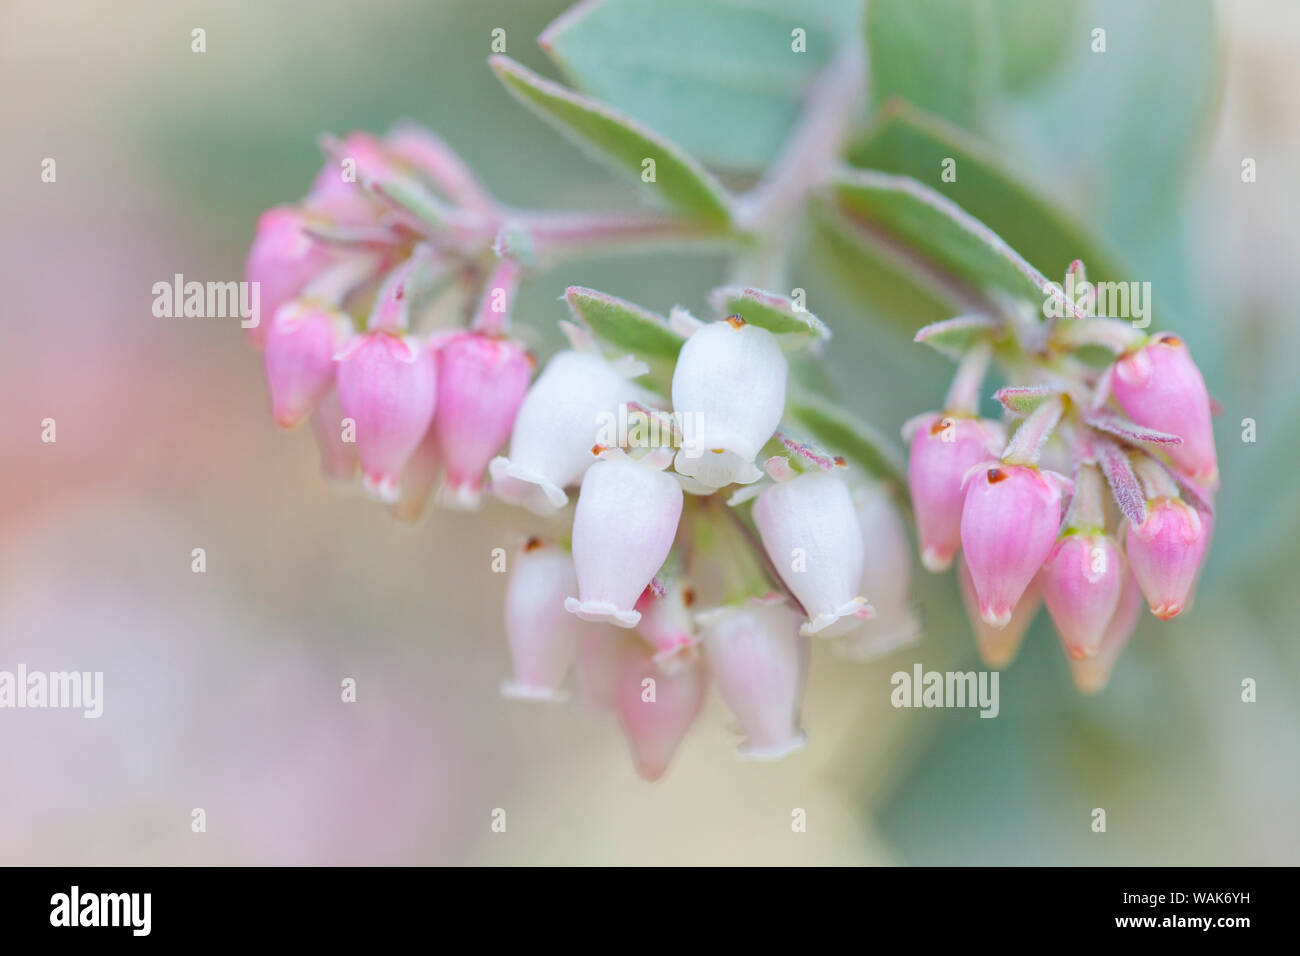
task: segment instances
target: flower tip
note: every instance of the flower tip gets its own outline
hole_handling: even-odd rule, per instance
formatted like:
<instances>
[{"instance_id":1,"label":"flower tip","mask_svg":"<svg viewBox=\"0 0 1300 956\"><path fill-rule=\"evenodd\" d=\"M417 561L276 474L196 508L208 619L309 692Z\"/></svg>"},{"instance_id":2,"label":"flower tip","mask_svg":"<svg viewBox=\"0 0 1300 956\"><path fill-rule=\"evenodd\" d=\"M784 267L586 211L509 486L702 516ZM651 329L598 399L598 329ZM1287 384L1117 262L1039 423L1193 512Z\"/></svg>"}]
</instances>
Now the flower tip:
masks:
<instances>
[{"instance_id":1,"label":"flower tip","mask_svg":"<svg viewBox=\"0 0 1300 956\"><path fill-rule=\"evenodd\" d=\"M1068 644L1065 648L1067 654L1071 660L1078 662L1088 660L1095 657L1097 652L1097 648L1091 648L1078 644Z\"/></svg>"},{"instance_id":2,"label":"flower tip","mask_svg":"<svg viewBox=\"0 0 1300 956\"><path fill-rule=\"evenodd\" d=\"M1171 602L1150 607L1151 611L1159 620L1167 621L1179 615L1183 609L1183 605L1180 603Z\"/></svg>"},{"instance_id":3,"label":"flower tip","mask_svg":"<svg viewBox=\"0 0 1300 956\"><path fill-rule=\"evenodd\" d=\"M946 571L952 564L955 552L948 551L931 546L923 549L922 556L923 566L932 573L941 573Z\"/></svg>"},{"instance_id":4,"label":"flower tip","mask_svg":"<svg viewBox=\"0 0 1300 956\"><path fill-rule=\"evenodd\" d=\"M825 638L841 637L856 630L866 621L875 616L874 608L860 595L833 611L818 613L800 626L800 634L805 637L818 636Z\"/></svg>"},{"instance_id":5,"label":"flower tip","mask_svg":"<svg viewBox=\"0 0 1300 956\"><path fill-rule=\"evenodd\" d=\"M302 422L305 416L303 412L281 409L273 412L273 418L277 426L284 430L288 430L292 429Z\"/></svg>"},{"instance_id":6,"label":"flower tip","mask_svg":"<svg viewBox=\"0 0 1300 956\"><path fill-rule=\"evenodd\" d=\"M536 702L555 703L564 703L568 701L570 696L567 691L541 686L528 685L514 681L502 681L499 687L500 694L507 699Z\"/></svg>"},{"instance_id":7,"label":"flower tip","mask_svg":"<svg viewBox=\"0 0 1300 956\"><path fill-rule=\"evenodd\" d=\"M1011 608L1003 606L999 608L981 607L981 619L988 626L997 630L1002 630L1010 623L1012 612Z\"/></svg>"},{"instance_id":8,"label":"flower tip","mask_svg":"<svg viewBox=\"0 0 1300 956\"><path fill-rule=\"evenodd\" d=\"M472 483L456 484L446 481L439 490L436 499L439 506L452 510L463 511L476 511L482 507L482 494L481 487Z\"/></svg>"},{"instance_id":9,"label":"flower tip","mask_svg":"<svg viewBox=\"0 0 1300 956\"><path fill-rule=\"evenodd\" d=\"M582 601L574 597L566 597L564 604L565 610L586 621L597 623L608 622L627 629L633 628L641 621L641 613L633 609L623 609L608 601Z\"/></svg>"},{"instance_id":10,"label":"flower tip","mask_svg":"<svg viewBox=\"0 0 1300 956\"><path fill-rule=\"evenodd\" d=\"M395 475L383 475L367 473L363 478L363 487L367 494L374 499L386 504L397 504L400 499L399 479Z\"/></svg>"},{"instance_id":11,"label":"flower tip","mask_svg":"<svg viewBox=\"0 0 1300 956\"><path fill-rule=\"evenodd\" d=\"M798 731L786 740L773 744L762 746L757 746L747 742L740 745L737 749L737 753L740 758L751 761L774 762L785 758L806 748L807 744L807 737L804 732Z\"/></svg>"},{"instance_id":12,"label":"flower tip","mask_svg":"<svg viewBox=\"0 0 1300 956\"><path fill-rule=\"evenodd\" d=\"M568 502L568 496L564 490L540 474L512 463L508 457L498 456L489 465L493 494L504 502L522 507L541 516L549 516L561 510Z\"/></svg>"}]
</instances>

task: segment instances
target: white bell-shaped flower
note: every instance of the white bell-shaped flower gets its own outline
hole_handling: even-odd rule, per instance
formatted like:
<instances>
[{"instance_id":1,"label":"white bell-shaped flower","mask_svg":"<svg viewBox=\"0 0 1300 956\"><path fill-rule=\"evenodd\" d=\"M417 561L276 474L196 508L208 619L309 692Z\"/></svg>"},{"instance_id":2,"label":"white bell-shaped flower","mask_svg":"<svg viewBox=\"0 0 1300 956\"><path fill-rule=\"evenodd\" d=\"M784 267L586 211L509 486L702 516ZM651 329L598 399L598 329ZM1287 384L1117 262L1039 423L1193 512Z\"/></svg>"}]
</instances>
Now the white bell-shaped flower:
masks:
<instances>
[{"instance_id":1,"label":"white bell-shaped flower","mask_svg":"<svg viewBox=\"0 0 1300 956\"><path fill-rule=\"evenodd\" d=\"M780 576L807 612L810 619L801 626L800 634L834 637L851 632L874 612L859 591L864 567L864 546L852 498L845 483L834 473L810 472L766 487L755 502L753 515L768 555Z\"/></svg>"},{"instance_id":2,"label":"white bell-shaped flower","mask_svg":"<svg viewBox=\"0 0 1300 956\"><path fill-rule=\"evenodd\" d=\"M807 740L799 727L799 705L803 682L799 615L783 601L775 603L751 603L714 609L699 616L698 621L703 633L703 647L708 671L726 704L737 719L746 737L739 753L753 759L778 759L803 748Z\"/></svg>"},{"instance_id":3,"label":"white bell-shaped flower","mask_svg":"<svg viewBox=\"0 0 1300 956\"><path fill-rule=\"evenodd\" d=\"M915 642L919 638L920 624L911 600L912 552L904 522L885 488L877 486L860 490L855 496L858 520L864 543L864 570L861 589L870 598L875 615L858 630L842 639L835 649L848 657L865 660L883 656Z\"/></svg>"},{"instance_id":4,"label":"white bell-shaped flower","mask_svg":"<svg viewBox=\"0 0 1300 956\"><path fill-rule=\"evenodd\" d=\"M591 449L623 403L635 401L640 392L634 383L617 373L601 356L592 353L565 351L554 356L524 398L514 423L508 455L493 459L489 467L495 494L506 502L521 505L538 514L553 514L569 501L564 489L578 481L594 460Z\"/></svg>"},{"instance_id":5,"label":"white bell-shaped flower","mask_svg":"<svg viewBox=\"0 0 1300 956\"><path fill-rule=\"evenodd\" d=\"M534 700L561 701L568 698L562 687L587 627L564 610L564 600L576 587L576 578L572 556L560 546L531 537L516 553L507 587L505 606L505 622L514 670L514 679L501 685L501 693L506 697Z\"/></svg>"},{"instance_id":6,"label":"white bell-shaped flower","mask_svg":"<svg viewBox=\"0 0 1300 956\"><path fill-rule=\"evenodd\" d=\"M751 484L763 475L753 460L761 448L773 435L785 410L787 361L774 334L734 317L702 326L682 346L674 372L672 387L673 406L684 435L675 463L676 470L712 490L734 483Z\"/></svg>"},{"instance_id":7,"label":"white bell-shaped flower","mask_svg":"<svg viewBox=\"0 0 1300 956\"><path fill-rule=\"evenodd\" d=\"M572 533L573 557L577 573L578 597L569 597L564 605L567 610L588 621L609 621L625 628L635 627L642 617L635 604L667 557L674 540L683 505L683 491L675 478L660 469L668 462L656 454L637 461L616 450L590 466L583 479L575 512Z\"/></svg>"}]
</instances>

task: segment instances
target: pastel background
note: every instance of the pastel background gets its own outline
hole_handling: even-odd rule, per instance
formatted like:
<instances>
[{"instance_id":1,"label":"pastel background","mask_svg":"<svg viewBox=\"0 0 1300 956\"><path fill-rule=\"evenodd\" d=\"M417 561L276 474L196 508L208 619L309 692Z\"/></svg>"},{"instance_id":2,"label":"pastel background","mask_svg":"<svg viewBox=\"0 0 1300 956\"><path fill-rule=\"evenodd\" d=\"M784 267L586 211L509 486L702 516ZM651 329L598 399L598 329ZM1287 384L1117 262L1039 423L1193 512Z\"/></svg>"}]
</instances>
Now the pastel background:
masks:
<instances>
[{"instance_id":1,"label":"pastel background","mask_svg":"<svg viewBox=\"0 0 1300 956\"><path fill-rule=\"evenodd\" d=\"M869 667L816 654L804 712L810 748L780 765L738 763L716 698L659 785L638 780L614 722L502 700L495 688L509 667L500 617L504 577L490 573L489 553L531 526L501 505L472 516L442 512L413 532L358 496L338 496L322 482L309 433L279 434L269 415L260 364L233 320L154 318L151 287L178 272L198 281L239 279L257 211L301 194L320 163L314 136L415 118L439 130L505 200L525 206L626 206L629 192L510 100L484 65L491 29L505 27L510 56L554 76L533 40L562 2L255 2L7 0L0 10L0 209L6 312L0 323L4 493L0 497L0 668L104 670L105 714L96 722L74 712L0 710L0 863L20 864L1296 863L1300 848L1300 643L1296 642L1300 323L1293 289L1300 208L1300 127L1295 120L1300 8L1285 0L1245 0L1212 8L1155 0L1080 3L1068 49L1048 83L999 105L992 138L1005 160L1096 228L1150 281L1225 409L1216 426L1223 476L1217 539L1192 613L1166 626L1145 620L1109 688L1095 699L1077 696L1043 615L1001 683L1001 715L891 709L889 675L897 669L978 667L951 575L919 582L925 641ZM835 287L814 248L797 273L837 337L831 372L856 411L890 431L940 400L949 367ZM519 315L543 351L552 345L564 286L585 284L656 307L701 307L722 260L693 256L587 261L528 282ZM1088 31L1108 28L1109 53L1090 58ZM207 53L190 53L190 29L207 29ZM1090 832L1091 808L1107 809L1108 833ZM340 703L342 678L358 681L357 703ZM1244 156L1258 161L1258 183L1241 183ZM56 158L57 183L40 182L42 158ZM808 832L791 833L791 809L807 810ZM1258 681L1258 703L1240 702L1245 677ZM488 828L495 807L508 811L506 834ZM57 420L57 443L39 441L45 417ZM1240 441L1244 417L1257 420L1258 442ZM206 549L207 573L190 572L194 547ZM190 832L194 807L207 811L207 833Z\"/></svg>"}]
</instances>

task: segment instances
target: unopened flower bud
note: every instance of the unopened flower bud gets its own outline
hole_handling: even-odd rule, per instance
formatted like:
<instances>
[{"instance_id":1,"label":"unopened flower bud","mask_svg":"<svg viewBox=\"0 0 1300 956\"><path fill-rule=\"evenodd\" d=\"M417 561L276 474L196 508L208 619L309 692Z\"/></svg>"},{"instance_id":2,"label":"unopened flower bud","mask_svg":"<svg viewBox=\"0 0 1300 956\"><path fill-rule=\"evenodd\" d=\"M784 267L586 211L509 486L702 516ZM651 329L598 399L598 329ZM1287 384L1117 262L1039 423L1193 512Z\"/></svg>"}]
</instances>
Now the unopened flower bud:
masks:
<instances>
[{"instance_id":1,"label":"unopened flower bud","mask_svg":"<svg viewBox=\"0 0 1300 956\"><path fill-rule=\"evenodd\" d=\"M299 294L307 283L333 260L333 251L304 232L305 217L302 211L292 206L282 205L267 210L259 216L255 237L246 260L245 279L258 285L259 322L247 328L251 337L259 348L265 341L270 321L280 307Z\"/></svg>"},{"instance_id":2,"label":"unopened flower bud","mask_svg":"<svg viewBox=\"0 0 1300 956\"><path fill-rule=\"evenodd\" d=\"M964 499L962 479L970 467L999 455L1005 442L1002 427L996 422L934 412L913 421L908 480L917 526L922 563L931 572L940 572L948 568L961 544L961 516Z\"/></svg>"},{"instance_id":3,"label":"unopened flower bud","mask_svg":"<svg viewBox=\"0 0 1300 956\"><path fill-rule=\"evenodd\" d=\"M646 780L655 781L663 775L677 749L702 709L706 686L703 669L698 662L689 662L670 671L654 664L647 648L631 643L626 645L621 665L617 704L622 726L631 748L638 773Z\"/></svg>"},{"instance_id":4,"label":"unopened flower bud","mask_svg":"<svg viewBox=\"0 0 1300 956\"><path fill-rule=\"evenodd\" d=\"M310 414L333 385L336 365L333 357L351 329L351 323L345 314L330 306L305 300L288 302L277 311L271 321L264 348L264 365L270 392L274 420L281 428L290 428Z\"/></svg>"},{"instance_id":5,"label":"unopened flower bud","mask_svg":"<svg viewBox=\"0 0 1300 956\"><path fill-rule=\"evenodd\" d=\"M1120 655L1136 628L1140 617L1143 602L1141 590L1133 573L1126 573L1120 599L1114 612L1105 630L1097 653L1089 658L1069 660L1071 675L1076 687L1083 693L1097 693L1105 687Z\"/></svg>"},{"instance_id":6,"label":"unopened flower bud","mask_svg":"<svg viewBox=\"0 0 1300 956\"><path fill-rule=\"evenodd\" d=\"M1068 656L1075 661L1090 658L1098 652L1106 629L1115 612L1128 571L1126 562L1116 540L1105 533L1085 533L1068 534L1057 541L1039 573L1038 581L1043 597Z\"/></svg>"},{"instance_id":7,"label":"unopened flower bud","mask_svg":"<svg viewBox=\"0 0 1300 956\"><path fill-rule=\"evenodd\" d=\"M1171 460L1197 481L1209 488L1217 487L1219 478L1209 396L1205 382L1182 339L1170 334L1162 334L1145 346L1118 359L1111 375L1111 393L1132 421L1143 426L1180 437L1183 442L1163 447Z\"/></svg>"},{"instance_id":8,"label":"unopened flower bud","mask_svg":"<svg viewBox=\"0 0 1300 956\"><path fill-rule=\"evenodd\" d=\"M1147 502L1147 519L1141 526L1126 522L1123 543L1130 565L1153 614L1162 620L1168 620L1178 615L1188 604L1207 545L1207 525L1197 510L1179 499L1159 498Z\"/></svg>"},{"instance_id":9,"label":"unopened flower bud","mask_svg":"<svg viewBox=\"0 0 1300 956\"><path fill-rule=\"evenodd\" d=\"M1006 627L1017 604L1053 548L1061 520L1061 481L1054 473L1041 471L1033 466L992 462L974 467L966 477L961 523L961 545L975 589L982 621L995 628Z\"/></svg>"},{"instance_id":10,"label":"unopened flower bud","mask_svg":"<svg viewBox=\"0 0 1300 956\"><path fill-rule=\"evenodd\" d=\"M355 338L338 354L337 385L340 402L345 415L355 421L357 451L367 491L390 504L398 500L400 472L428 429L434 414L436 398L436 365L432 353L412 338L383 332L373 332Z\"/></svg>"},{"instance_id":11,"label":"unopened flower bud","mask_svg":"<svg viewBox=\"0 0 1300 956\"><path fill-rule=\"evenodd\" d=\"M1003 627L993 627L983 621L975 588L964 558L960 556L955 563L962 600L976 639L977 649L982 659L989 667L1000 670L1010 665L1015 659L1026 634L1038 612L1042 602L1037 580L1031 581L1014 607L1009 622Z\"/></svg>"},{"instance_id":12,"label":"unopened flower bud","mask_svg":"<svg viewBox=\"0 0 1300 956\"><path fill-rule=\"evenodd\" d=\"M446 470L441 502L466 509L478 506L482 485L490 461L508 439L532 372L533 361L527 350L512 340L467 331L453 336L437 345L438 381L437 415L433 424Z\"/></svg>"}]
</instances>

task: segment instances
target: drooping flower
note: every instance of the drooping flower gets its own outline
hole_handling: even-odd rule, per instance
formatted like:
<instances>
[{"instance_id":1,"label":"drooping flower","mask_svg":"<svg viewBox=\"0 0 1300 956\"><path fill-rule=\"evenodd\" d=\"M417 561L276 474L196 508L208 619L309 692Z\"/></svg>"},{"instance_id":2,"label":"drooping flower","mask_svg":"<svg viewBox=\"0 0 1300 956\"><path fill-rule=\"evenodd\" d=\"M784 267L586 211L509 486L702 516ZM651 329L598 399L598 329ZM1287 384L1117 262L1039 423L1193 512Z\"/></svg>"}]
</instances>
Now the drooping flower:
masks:
<instances>
[{"instance_id":1,"label":"drooping flower","mask_svg":"<svg viewBox=\"0 0 1300 956\"><path fill-rule=\"evenodd\" d=\"M959 556L955 564L962 600L976 638L977 649L984 662L993 669L1003 669L1013 662L1028 630L1037 614L1042 602L1037 579L1030 582L1013 609L1009 622L1000 628L989 625L983 620L976 591L964 558Z\"/></svg>"},{"instance_id":2,"label":"drooping flower","mask_svg":"<svg viewBox=\"0 0 1300 956\"><path fill-rule=\"evenodd\" d=\"M535 362L526 349L509 339L471 332L456 334L438 343L438 412L433 425L446 471L440 503L463 508L477 507L489 463L509 437Z\"/></svg>"},{"instance_id":3,"label":"drooping flower","mask_svg":"<svg viewBox=\"0 0 1300 956\"><path fill-rule=\"evenodd\" d=\"M398 500L401 471L429 427L434 415L436 396L436 364L431 352L411 337L379 331L355 337L338 354L337 385L342 411L355 422L356 445L367 491L389 504Z\"/></svg>"},{"instance_id":4,"label":"drooping flower","mask_svg":"<svg viewBox=\"0 0 1300 956\"><path fill-rule=\"evenodd\" d=\"M1043 598L1069 657L1074 660L1090 658L1098 652L1107 627L1114 615L1128 573L1127 564L1116 540L1109 534L1082 532L1059 538L1041 569L1038 579Z\"/></svg>"},{"instance_id":5,"label":"drooping flower","mask_svg":"<svg viewBox=\"0 0 1300 956\"><path fill-rule=\"evenodd\" d=\"M349 432L336 388L330 388L316 408L311 419L313 433L320 455L322 473L330 480L342 483L351 481L355 478L359 463L354 442L344 438Z\"/></svg>"},{"instance_id":6,"label":"drooping flower","mask_svg":"<svg viewBox=\"0 0 1300 956\"><path fill-rule=\"evenodd\" d=\"M920 624L911 601L912 552L905 525L887 490L878 486L860 489L856 494L858 522L864 542L864 570L860 592L870 597L875 615L854 632L842 638L836 648L843 656L864 660L882 656L914 642L919 636Z\"/></svg>"},{"instance_id":7,"label":"drooping flower","mask_svg":"<svg viewBox=\"0 0 1300 956\"><path fill-rule=\"evenodd\" d=\"M1126 573L1120 599L1114 612L1105 630L1097 653L1089 658L1069 660L1071 675L1076 687L1083 693L1096 693L1103 689L1108 682L1117 660L1137 627L1142 607L1142 594L1135 577L1132 573Z\"/></svg>"},{"instance_id":8,"label":"drooping flower","mask_svg":"<svg viewBox=\"0 0 1300 956\"><path fill-rule=\"evenodd\" d=\"M635 642L624 629L609 624L589 623L585 626L573 667L574 681L576 685L576 705L590 715L614 710L617 705L619 684L624 653L627 644Z\"/></svg>"},{"instance_id":9,"label":"drooping flower","mask_svg":"<svg viewBox=\"0 0 1300 956\"><path fill-rule=\"evenodd\" d=\"M489 466L494 492L501 499L544 515L556 512L569 501L565 488L579 481L595 459L591 453L604 416L615 416L621 404L634 401L638 394L637 386L619 374L599 355L566 350L554 356L523 399L514 422L508 456L494 458Z\"/></svg>"},{"instance_id":10,"label":"drooping flower","mask_svg":"<svg viewBox=\"0 0 1300 956\"><path fill-rule=\"evenodd\" d=\"M335 144L313 182L303 204L313 212L341 225L350 226L368 225L378 221L384 207L363 187L369 182L392 180L400 174L399 167L378 137L363 131L353 131Z\"/></svg>"},{"instance_id":11,"label":"drooping flower","mask_svg":"<svg viewBox=\"0 0 1300 956\"><path fill-rule=\"evenodd\" d=\"M588 621L610 621L628 629L637 625L642 615L634 606L669 554L682 511L683 495L679 482L647 460L637 460L617 451L591 465L582 481L572 529L573 556L577 572L578 596L566 599L564 608Z\"/></svg>"},{"instance_id":12,"label":"drooping flower","mask_svg":"<svg viewBox=\"0 0 1300 956\"><path fill-rule=\"evenodd\" d=\"M246 261L245 279L258 285L259 321L247 329L256 346L261 347L265 341L270 321L280 307L299 294L310 280L330 264L335 255L327 246L312 238L305 229L308 216L293 206L281 205L266 210L259 216L255 236Z\"/></svg>"},{"instance_id":13,"label":"drooping flower","mask_svg":"<svg viewBox=\"0 0 1300 956\"><path fill-rule=\"evenodd\" d=\"M659 595L653 586L647 587L634 607L641 614L641 619L636 626L636 632L655 652L655 659L661 662L698 644L691 608L694 601L693 589L677 578Z\"/></svg>"},{"instance_id":14,"label":"drooping flower","mask_svg":"<svg viewBox=\"0 0 1300 956\"><path fill-rule=\"evenodd\" d=\"M911 437L908 480L917 526L923 564L931 572L941 572L949 567L961 543L961 516L964 499L963 477L971 467L998 455L1006 442L1000 423L945 413L930 413L909 422Z\"/></svg>"},{"instance_id":15,"label":"drooping flower","mask_svg":"<svg viewBox=\"0 0 1300 956\"><path fill-rule=\"evenodd\" d=\"M1204 379L1181 339L1166 332L1140 348L1124 355L1116 361L1110 380L1111 391L1118 403L1133 422L1155 430L1179 436L1183 442L1163 447L1171 460L1190 474L1192 478L1210 488L1217 487L1219 479L1209 396Z\"/></svg>"},{"instance_id":16,"label":"drooping flower","mask_svg":"<svg viewBox=\"0 0 1300 956\"><path fill-rule=\"evenodd\" d=\"M351 322L344 312L325 304L301 299L284 304L274 315L264 345L264 365L270 392L274 420L282 428L292 428L313 411L333 385L336 367L334 356L351 330Z\"/></svg>"},{"instance_id":17,"label":"drooping flower","mask_svg":"<svg viewBox=\"0 0 1300 956\"><path fill-rule=\"evenodd\" d=\"M1147 502L1147 519L1141 526L1125 521L1123 542L1132 570L1153 614L1162 620L1168 620L1178 615L1188 603L1207 547L1207 526L1197 510L1178 498L1157 498Z\"/></svg>"},{"instance_id":18,"label":"drooping flower","mask_svg":"<svg viewBox=\"0 0 1300 956\"><path fill-rule=\"evenodd\" d=\"M568 699L562 685L573 663L587 626L564 611L563 601L577 584L572 557L558 545L531 537L516 553L507 588L505 608L506 627L514 668L514 679L502 684L501 691L505 696L520 699L558 701Z\"/></svg>"},{"instance_id":19,"label":"drooping flower","mask_svg":"<svg viewBox=\"0 0 1300 956\"><path fill-rule=\"evenodd\" d=\"M833 637L851 632L873 613L870 604L858 592L863 577L864 547L851 495L841 478L828 472L809 472L765 488L755 503L753 515L765 548L779 575L810 616L800 634Z\"/></svg>"},{"instance_id":20,"label":"drooping flower","mask_svg":"<svg viewBox=\"0 0 1300 956\"><path fill-rule=\"evenodd\" d=\"M807 739L799 727L799 705L802 688L802 658L799 645L799 616L784 603L752 603L715 609L701 615L704 654L709 673L727 705L738 720L746 738L739 753L755 759L778 759L804 747Z\"/></svg>"},{"instance_id":21,"label":"drooping flower","mask_svg":"<svg viewBox=\"0 0 1300 956\"><path fill-rule=\"evenodd\" d=\"M976 466L967 475L961 521L961 545L977 596L982 621L1000 629L1008 625L1015 607L1053 548L1061 520L1061 478L1034 466L991 462Z\"/></svg>"},{"instance_id":22,"label":"drooping flower","mask_svg":"<svg viewBox=\"0 0 1300 956\"><path fill-rule=\"evenodd\" d=\"M437 483L442 470L442 457L432 423L406 462L400 477L399 500L392 505L392 513L401 520L410 524L417 524L425 514L429 499Z\"/></svg>"},{"instance_id":23,"label":"drooping flower","mask_svg":"<svg viewBox=\"0 0 1300 956\"><path fill-rule=\"evenodd\" d=\"M672 397L674 410L687 431L675 462L676 470L713 490L735 482L749 484L763 475L753 461L759 450L774 434L785 408L787 362L773 333L735 317L707 324L695 331L681 348L673 374Z\"/></svg>"},{"instance_id":24,"label":"drooping flower","mask_svg":"<svg viewBox=\"0 0 1300 956\"><path fill-rule=\"evenodd\" d=\"M631 748L638 773L647 780L654 781L662 776L681 742L702 710L706 687L703 670L698 661L685 662L669 670L654 663L648 648L633 642L624 645L617 699L621 723Z\"/></svg>"}]
</instances>

